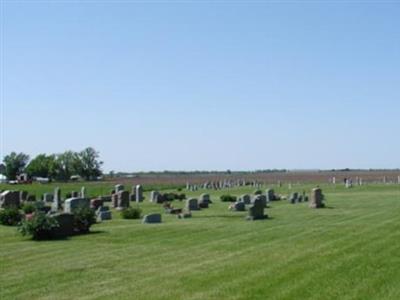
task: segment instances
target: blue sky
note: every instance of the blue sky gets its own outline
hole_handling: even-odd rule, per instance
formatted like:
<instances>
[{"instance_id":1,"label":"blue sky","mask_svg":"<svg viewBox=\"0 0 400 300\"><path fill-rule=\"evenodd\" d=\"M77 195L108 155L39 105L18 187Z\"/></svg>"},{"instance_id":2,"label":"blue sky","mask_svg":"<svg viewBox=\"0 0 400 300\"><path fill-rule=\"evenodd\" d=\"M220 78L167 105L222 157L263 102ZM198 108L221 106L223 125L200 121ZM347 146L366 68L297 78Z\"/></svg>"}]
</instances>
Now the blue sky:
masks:
<instances>
[{"instance_id":1,"label":"blue sky","mask_svg":"<svg viewBox=\"0 0 400 300\"><path fill-rule=\"evenodd\" d=\"M2 136L1 155L14 151L23 151L32 155L82 149L89 145L99 150L106 170L134 171L145 170L229 170L280 168L298 169L319 168L400 168L400 2L292 1L285 2L199 1L162 2L102 1L2 1Z\"/></svg>"}]
</instances>

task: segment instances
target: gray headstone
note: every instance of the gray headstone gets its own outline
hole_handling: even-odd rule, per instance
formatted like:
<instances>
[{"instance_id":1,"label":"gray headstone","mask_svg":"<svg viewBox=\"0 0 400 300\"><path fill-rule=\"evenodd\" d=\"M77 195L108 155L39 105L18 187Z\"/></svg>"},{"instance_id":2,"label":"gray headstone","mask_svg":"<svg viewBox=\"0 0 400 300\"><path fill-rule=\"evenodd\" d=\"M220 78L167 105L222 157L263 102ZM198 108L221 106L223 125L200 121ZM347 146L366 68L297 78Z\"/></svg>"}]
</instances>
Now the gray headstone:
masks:
<instances>
[{"instance_id":1,"label":"gray headstone","mask_svg":"<svg viewBox=\"0 0 400 300\"><path fill-rule=\"evenodd\" d=\"M67 213L73 213L74 210L80 207L89 208L90 206L89 200L85 198L68 198L70 199L66 199L64 203L64 212Z\"/></svg>"},{"instance_id":2,"label":"gray headstone","mask_svg":"<svg viewBox=\"0 0 400 300\"><path fill-rule=\"evenodd\" d=\"M212 203L210 199L210 195L208 194L201 194L199 199L198 204L200 208L208 208L209 204Z\"/></svg>"},{"instance_id":3,"label":"gray headstone","mask_svg":"<svg viewBox=\"0 0 400 300\"><path fill-rule=\"evenodd\" d=\"M186 209L189 211L194 210L198 210L200 209L198 204L198 200L195 198L188 198L190 199L186 200Z\"/></svg>"},{"instance_id":4,"label":"gray headstone","mask_svg":"<svg viewBox=\"0 0 400 300\"><path fill-rule=\"evenodd\" d=\"M251 196L247 194L242 195L239 199L239 201L244 202L246 204L251 204Z\"/></svg>"},{"instance_id":5,"label":"gray headstone","mask_svg":"<svg viewBox=\"0 0 400 300\"><path fill-rule=\"evenodd\" d=\"M161 214L155 213L153 214L149 214L144 216L142 222L143 223L149 223L147 224L154 223L161 223Z\"/></svg>"},{"instance_id":6,"label":"gray headstone","mask_svg":"<svg viewBox=\"0 0 400 300\"><path fill-rule=\"evenodd\" d=\"M86 188L84 186L81 188L80 197L82 198L86 198Z\"/></svg>"},{"instance_id":7,"label":"gray headstone","mask_svg":"<svg viewBox=\"0 0 400 300\"><path fill-rule=\"evenodd\" d=\"M249 208L249 214L247 218L247 220L257 220L264 219L268 216L264 215L264 211L265 205L262 199L263 198L258 197L254 199L253 203Z\"/></svg>"},{"instance_id":8,"label":"gray headstone","mask_svg":"<svg viewBox=\"0 0 400 300\"><path fill-rule=\"evenodd\" d=\"M15 207L13 208L18 208L20 204L20 195L18 191L12 191L6 190L8 191L5 191L0 194L0 208L10 208Z\"/></svg>"},{"instance_id":9,"label":"gray headstone","mask_svg":"<svg viewBox=\"0 0 400 300\"><path fill-rule=\"evenodd\" d=\"M53 202L54 195L50 193L44 193L43 196L43 201L47 203Z\"/></svg>"},{"instance_id":10,"label":"gray headstone","mask_svg":"<svg viewBox=\"0 0 400 300\"><path fill-rule=\"evenodd\" d=\"M142 202L143 200L143 189L141 185L137 185L135 189L136 201L137 202Z\"/></svg>"},{"instance_id":11,"label":"gray headstone","mask_svg":"<svg viewBox=\"0 0 400 300\"><path fill-rule=\"evenodd\" d=\"M309 207L314 208L322 208L325 206L323 202L324 198L322 192L323 191L319 188L313 188L311 192L311 196L309 204Z\"/></svg>"},{"instance_id":12,"label":"gray headstone","mask_svg":"<svg viewBox=\"0 0 400 300\"><path fill-rule=\"evenodd\" d=\"M158 199L159 195L160 195L158 191L151 191L150 196L150 202L154 203L158 203Z\"/></svg>"},{"instance_id":13,"label":"gray headstone","mask_svg":"<svg viewBox=\"0 0 400 300\"><path fill-rule=\"evenodd\" d=\"M130 202L129 193L128 191L121 191L117 193L117 204L116 208L121 209L126 208L130 206Z\"/></svg>"},{"instance_id":14,"label":"gray headstone","mask_svg":"<svg viewBox=\"0 0 400 300\"><path fill-rule=\"evenodd\" d=\"M57 212L61 207L61 191L59 187L56 187L54 191L52 207L51 205L51 211L53 212Z\"/></svg>"},{"instance_id":15,"label":"gray headstone","mask_svg":"<svg viewBox=\"0 0 400 300\"><path fill-rule=\"evenodd\" d=\"M117 193L124 190L124 186L121 184L117 184L117 186L116 184L114 188L115 192L116 193Z\"/></svg>"},{"instance_id":16,"label":"gray headstone","mask_svg":"<svg viewBox=\"0 0 400 300\"><path fill-rule=\"evenodd\" d=\"M265 209L266 206L267 208L267 199L265 195L254 195L251 203L254 204L254 203L258 198L263 204Z\"/></svg>"},{"instance_id":17,"label":"gray headstone","mask_svg":"<svg viewBox=\"0 0 400 300\"><path fill-rule=\"evenodd\" d=\"M275 194L273 189L267 189L266 192L267 202L275 201L276 199Z\"/></svg>"},{"instance_id":18,"label":"gray headstone","mask_svg":"<svg viewBox=\"0 0 400 300\"><path fill-rule=\"evenodd\" d=\"M240 201L241 202L235 202L233 205L233 210L238 211L245 211L246 209L245 203Z\"/></svg>"}]
</instances>

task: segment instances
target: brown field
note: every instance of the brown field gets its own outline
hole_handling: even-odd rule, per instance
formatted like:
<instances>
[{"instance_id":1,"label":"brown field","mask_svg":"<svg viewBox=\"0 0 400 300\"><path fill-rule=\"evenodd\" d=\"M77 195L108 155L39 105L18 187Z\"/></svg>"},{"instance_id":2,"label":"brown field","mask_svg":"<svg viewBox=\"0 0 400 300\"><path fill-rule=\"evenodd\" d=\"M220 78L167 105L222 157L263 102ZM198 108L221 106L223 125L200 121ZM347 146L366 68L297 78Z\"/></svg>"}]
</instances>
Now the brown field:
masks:
<instances>
[{"instance_id":1,"label":"brown field","mask_svg":"<svg viewBox=\"0 0 400 300\"><path fill-rule=\"evenodd\" d=\"M257 181L261 183L274 184L278 182L287 183L328 183L332 177L336 177L336 183L341 183L346 178L352 178L355 182L356 178L362 178L364 183L383 183L385 177L387 183L397 183L400 175L400 170L394 171L389 171L300 171L278 172L264 173L260 172L248 173L234 173L230 174L224 173L212 173L204 174L200 173L174 174L167 173L147 174L142 174L131 177L120 177L107 179L107 181L122 183L145 184L164 184L185 185L187 181L192 184L201 184L208 181L218 181L228 179L234 180L241 179L248 181Z\"/></svg>"}]
</instances>

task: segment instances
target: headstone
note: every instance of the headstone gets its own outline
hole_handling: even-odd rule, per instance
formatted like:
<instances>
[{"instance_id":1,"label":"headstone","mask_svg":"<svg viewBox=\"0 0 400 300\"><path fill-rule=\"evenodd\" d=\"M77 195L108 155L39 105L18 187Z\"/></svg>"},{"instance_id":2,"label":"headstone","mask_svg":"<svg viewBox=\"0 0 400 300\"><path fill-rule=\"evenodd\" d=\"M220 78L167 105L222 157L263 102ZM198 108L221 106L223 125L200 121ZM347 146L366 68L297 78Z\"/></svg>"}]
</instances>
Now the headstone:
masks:
<instances>
[{"instance_id":1,"label":"headstone","mask_svg":"<svg viewBox=\"0 0 400 300\"><path fill-rule=\"evenodd\" d=\"M245 195L240 196L239 200L240 202L244 202L246 204L251 204L251 196L247 194L243 194Z\"/></svg>"},{"instance_id":2,"label":"headstone","mask_svg":"<svg viewBox=\"0 0 400 300\"><path fill-rule=\"evenodd\" d=\"M104 206L102 206L98 208L96 212L96 218L98 222L100 222L106 220L111 220L112 218L112 214L108 207Z\"/></svg>"},{"instance_id":3,"label":"headstone","mask_svg":"<svg viewBox=\"0 0 400 300\"><path fill-rule=\"evenodd\" d=\"M190 199L186 200L186 209L189 211L195 210L199 210L200 209L198 204L198 200L195 198L188 198Z\"/></svg>"},{"instance_id":4,"label":"headstone","mask_svg":"<svg viewBox=\"0 0 400 300\"><path fill-rule=\"evenodd\" d=\"M267 202L275 201L276 199L274 192L274 190L272 189L267 189L266 192Z\"/></svg>"},{"instance_id":5,"label":"headstone","mask_svg":"<svg viewBox=\"0 0 400 300\"><path fill-rule=\"evenodd\" d=\"M158 198L160 194L158 191L151 191L150 196L150 202L154 203L158 203Z\"/></svg>"},{"instance_id":6,"label":"headstone","mask_svg":"<svg viewBox=\"0 0 400 300\"><path fill-rule=\"evenodd\" d=\"M127 191L121 191L117 193L118 200L116 209L122 209L126 208L130 206L129 200L130 200L129 196L129 192Z\"/></svg>"},{"instance_id":7,"label":"headstone","mask_svg":"<svg viewBox=\"0 0 400 300\"><path fill-rule=\"evenodd\" d=\"M298 200L298 194L299 193L295 192L291 194L289 198L289 202L292 204L295 204Z\"/></svg>"},{"instance_id":8,"label":"headstone","mask_svg":"<svg viewBox=\"0 0 400 300\"><path fill-rule=\"evenodd\" d=\"M319 188L314 188L313 190L312 188L311 196L309 204L309 207L314 208L322 208L325 206L323 202L324 198L322 192L323 191Z\"/></svg>"},{"instance_id":9,"label":"headstone","mask_svg":"<svg viewBox=\"0 0 400 300\"><path fill-rule=\"evenodd\" d=\"M79 197L79 193L76 191L72 191L71 194L71 198L78 198Z\"/></svg>"},{"instance_id":10,"label":"headstone","mask_svg":"<svg viewBox=\"0 0 400 300\"><path fill-rule=\"evenodd\" d=\"M264 211L265 205L263 201L260 197L256 197L253 202L253 203L249 208L249 214L247 218L247 220L259 220L267 218L267 215L264 215Z\"/></svg>"},{"instance_id":11,"label":"headstone","mask_svg":"<svg viewBox=\"0 0 400 300\"><path fill-rule=\"evenodd\" d=\"M192 217L192 214L189 212L183 212L177 215L177 218L181 219L190 218Z\"/></svg>"},{"instance_id":12,"label":"headstone","mask_svg":"<svg viewBox=\"0 0 400 300\"><path fill-rule=\"evenodd\" d=\"M115 193L111 195L111 199L112 205L113 208L117 208L118 206L118 194Z\"/></svg>"},{"instance_id":13,"label":"headstone","mask_svg":"<svg viewBox=\"0 0 400 300\"><path fill-rule=\"evenodd\" d=\"M124 186L122 184L119 184L115 185L114 189L115 193L117 193L124 190Z\"/></svg>"},{"instance_id":14,"label":"headstone","mask_svg":"<svg viewBox=\"0 0 400 300\"><path fill-rule=\"evenodd\" d=\"M151 224L152 223L161 223L161 214L155 213L153 214L149 214L144 216L142 222L143 223Z\"/></svg>"},{"instance_id":15,"label":"headstone","mask_svg":"<svg viewBox=\"0 0 400 300\"><path fill-rule=\"evenodd\" d=\"M20 195L18 191L10 191L9 190L2 192L0 195L0 208L18 208L20 204Z\"/></svg>"},{"instance_id":16,"label":"headstone","mask_svg":"<svg viewBox=\"0 0 400 300\"><path fill-rule=\"evenodd\" d=\"M255 199L260 199L260 200L263 204L265 209L266 206L267 208L267 199L265 195L255 195L254 197L253 195L252 203L253 203L257 200Z\"/></svg>"},{"instance_id":17,"label":"headstone","mask_svg":"<svg viewBox=\"0 0 400 300\"><path fill-rule=\"evenodd\" d=\"M231 209L235 211L245 211L246 209L245 203L240 201L238 202L236 202L231 205Z\"/></svg>"},{"instance_id":18,"label":"headstone","mask_svg":"<svg viewBox=\"0 0 400 300\"><path fill-rule=\"evenodd\" d=\"M143 189L141 185L137 185L135 189L135 191L136 199L135 199L137 203L143 201Z\"/></svg>"},{"instance_id":19,"label":"headstone","mask_svg":"<svg viewBox=\"0 0 400 300\"><path fill-rule=\"evenodd\" d=\"M56 220L59 225L59 226L53 229L51 234L53 238L60 238L70 236L74 234L74 215L70 213L59 213L51 216Z\"/></svg>"},{"instance_id":20,"label":"headstone","mask_svg":"<svg viewBox=\"0 0 400 300\"><path fill-rule=\"evenodd\" d=\"M51 205L51 211L53 212L57 212L61 207L61 191L59 187L56 187L54 191L52 207Z\"/></svg>"},{"instance_id":21,"label":"headstone","mask_svg":"<svg viewBox=\"0 0 400 300\"><path fill-rule=\"evenodd\" d=\"M80 198L74 197L76 198L70 198L65 200L64 205L64 212L67 213L73 213L74 210L80 207L89 208L90 206L89 200L85 198Z\"/></svg>"},{"instance_id":22,"label":"headstone","mask_svg":"<svg viewBox=\"0 0 400 300\"><path fill-rule=\"evenodd\" d=\"M81 188L80 197L82 198L86 198L86 188L84 186Z\"/></svg>"},{"instance_id":23,"label":"headstone","mask_svg":"<svg viewBox=\"0 0 400 300\"><path fill-rule=\"evenodd\" d=\"M20 203L27 201L28 197L28 192L24 190L19 192L19 197Z\"/></svg>"},{"instance_id":24,"label":"headstone","mask_svg":"<svg viewBox=\"0 0 400 300\"><path fill-rule=\"evenodd\" d=\"M54 198L53 194L49 193L44 193L43 196L43 201L47 203L53 202L53 198Z\"/></svg>"},{"instance_id":25,"label":"headstone","mask_svg":"<svg viewBox=\"0 0 400 300\"><path fill-rule=\"evenodd\" d=\"M209 204L212 203L210 199L210 195L208 194L201 194L199 199L198 204L200 208L208 208Z\"/></svg>"},{"instance_id":26,"label":"headstone","mask_svg":"<svg viewBox=\"0 0 400 300\"><path fill-rule=\"evenodd\" d=\"M90 206L91 208L96 210L102 206L103 206L103 202L102 199L98 198L95 198L90 200Z\"/></svg>"}]
</instances>

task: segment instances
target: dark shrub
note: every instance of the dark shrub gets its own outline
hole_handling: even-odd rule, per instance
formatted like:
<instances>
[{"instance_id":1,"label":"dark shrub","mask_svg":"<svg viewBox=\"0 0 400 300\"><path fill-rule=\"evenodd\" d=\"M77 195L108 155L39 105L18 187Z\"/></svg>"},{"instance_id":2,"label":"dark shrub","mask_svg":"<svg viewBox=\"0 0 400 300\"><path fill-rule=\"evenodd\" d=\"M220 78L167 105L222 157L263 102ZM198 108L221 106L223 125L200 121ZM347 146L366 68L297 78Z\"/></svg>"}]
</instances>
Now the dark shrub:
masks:
<instances>
[{"instance_id":1,"label":"dark shrub","mask_svg":"<svg viewBox=\"0 0 400 300\"><path fill-rule=\"evenodd\" d=\"M220 197L221 201L224 202L235 202L237 201L237 197L236 196L228 195L223 195L221 196Z\"/></svg>"},{"instance_id":2,"label":"dark shrub","mask_svg":"<svg viewBox=\"0 0 400 300\"><path fill-rule=\"evenodd\" d=\"M130 207L121 211L121 214L122 218L127 219L139 219L141 216L141 210L140 208L136 208Z\"/></svg>"},{"instance_id":3,"label":"dark shrub","mask_svg":"<svg viewBox=\"0 0 400 300\"><path fill-rule=\"evenodd\" d=\"M182 191L182 188L178 188L177 191L180 192Z\"/></svg>"},{"instance_id":4,"label":"dark shrub","mask_svg":"<svg viewBox=\"0 0 400 300\"><path fill-rule=\"evenodd\" d=\"M73 213L74 217L74 228L77 233L87 233L92 225L96 223L96 219L94 210L91 209L86 207L79 207L75 209L74 209Z\"/></svg>"},{"instance_id":5,"label":"dark shrub","mask_svg":"<svg viewBox=\"0 0 400 300\"><path fill-rule=\"evenodd\" d=\"M34 203L25 203L24 205L23 203L22 209L25 214L29 214L33 213L37 209Z\"/></svg>"},{"instance_id":6,"label":"dark shrub","mask_svg":"<svg viewBox=\"0 0 400 300\"><path fill-rule=\"evenodd\" d=\"M58 222L52 217L40 211L37 211L30 215L27 215L20 225L18 229L22 235L29 235L33 237L31 238L35 240L39 240L50 239L52 236L52 231L60 226L59 225Z\"/></svg>"},{"instance_id":7,"label":"dark shrub","mask_svg":"<svg viewBox=\"0 0 400 300\"><path fill-rule=\"evenodd\" d=\"M256 190L254 193L254 195L261 195L262 193L262 191L260 190Z\"/></svg>"},{"instance_id":8,"label":"dark shrub","mask_svg":"<svg viewBox=\"0 0 400 300\"><path fill-rule=\"evenodd\" d=\"M15 226L16 225L21 221L22 217L18 209L14 208L6 208L8 209L0 210L0 224L11 226Z\"/></svg>"}]
</instances>

